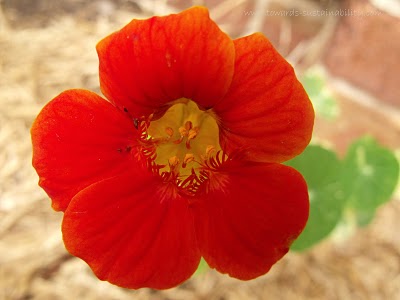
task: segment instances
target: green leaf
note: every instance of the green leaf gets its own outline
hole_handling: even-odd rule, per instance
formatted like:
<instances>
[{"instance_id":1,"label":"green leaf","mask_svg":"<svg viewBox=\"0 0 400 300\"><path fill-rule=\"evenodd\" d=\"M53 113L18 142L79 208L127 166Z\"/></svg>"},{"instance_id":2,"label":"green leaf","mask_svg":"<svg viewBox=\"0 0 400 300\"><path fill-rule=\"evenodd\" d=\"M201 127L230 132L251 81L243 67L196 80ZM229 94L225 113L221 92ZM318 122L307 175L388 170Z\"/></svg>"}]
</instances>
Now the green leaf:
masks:
<instances>
[{"instance_id":1,"label":"green leaf","mask_svg":"<svg viewBox=\"0 0 400 300\"><path fill-rule=\"evenodd\" d=\"M304 87L312 102L317 115L319 115L329 120L334 120L338 117L339 113L339 108L336 101L333 96L331 91L328 87L322 72L315 69L309 69L302 78L301 81Z\"/></svg>"},{"instance_id":2,"label":"green leaf","mask_svg":"<svg viewBox=\"0 0 400 300\"><path fill-rule=\"evenodd\" d=\"M195 275L200 275L204 273L208 270L209 270L209 267L206 261L202 258L201 259L197 269L195 273Z\"/></svg>"},{"instance_id":3,"label":"green leaf","mask_svg":"<svg viewBox=\"0 0 400 300\"><path fill-rule=\"evenodd\" d=\"M356 216L357 225L364 226L370 223L373 218L378 207L389 200L397 185L399 173L399 164L394 154L388 149L381 146L371 137L365 137L356 141L351 145L345 158L342 179L347 205L346 209Z\"/></svg>"},{"instance_id":4,"label":"green leaf","mask_svg":"<svg viewBox=\"0 0 400 300\"><path fill-rule=\"evenodd\" d=\"M325 85L325 82L322 76L316 72L311 70L307 71L301 80L302 83L304 88L307 92L310 97L318 97Z\"/></svg>"},{"instance_id":5,"label":"green leaf","mask_svg":"<svg viewBox=\"0 0 400 300\"><path fill-rule=\"evenodd\" d=\"M309 145L302 154L286 163L295 168L302 174L306 181L308 186L310 199L310 214L308 222L304 230L297 240L292 245L291 249L301 251L311 247L331 233L342 216L342 212L345 204L343 194L340 178L341 170L341 164L334 152L315 145Z\"/></svg>"}]
</instances>

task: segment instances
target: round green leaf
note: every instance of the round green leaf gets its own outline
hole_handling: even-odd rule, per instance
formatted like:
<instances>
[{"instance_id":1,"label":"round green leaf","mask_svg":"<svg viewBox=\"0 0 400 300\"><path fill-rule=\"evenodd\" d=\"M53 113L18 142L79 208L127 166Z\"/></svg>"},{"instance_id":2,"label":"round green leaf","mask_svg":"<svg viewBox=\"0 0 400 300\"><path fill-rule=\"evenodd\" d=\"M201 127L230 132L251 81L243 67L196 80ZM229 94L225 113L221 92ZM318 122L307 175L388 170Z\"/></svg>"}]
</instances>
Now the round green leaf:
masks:
<instances>
[{"instance_id":1,"label":"round green leaf","mask_svg":"<svg viewBox=\"0 0 400 300\"><path fill-rule=\"evenodd\" d=\"M350 210L356 215L358 224L362 226L367 225L373 218L378 207L389 200L397 185L399 173L399 164L394 154L388 149L381 146L371 137L365 137L356 141L351 145L345 158L342 179L347 205L346 210Z\"/></svg>"},{"instance_id":2,"label":"round green leaf","mask_svg":"<svg viewBox=\"0 0 400 300\"><path fill-rule=\"evenodd\" d=\"M309 145L303 153L290 161L286 163L298 170L304 177L308 185L310 201L310 214L308 222L304 230L297 240L292 245L291 250L302 251L312 246L327 236L335 227L341 217L344 205L344 201L340 178L341 168L341 164L334 152L315 145Z\"/></svg>"}]
</instances>

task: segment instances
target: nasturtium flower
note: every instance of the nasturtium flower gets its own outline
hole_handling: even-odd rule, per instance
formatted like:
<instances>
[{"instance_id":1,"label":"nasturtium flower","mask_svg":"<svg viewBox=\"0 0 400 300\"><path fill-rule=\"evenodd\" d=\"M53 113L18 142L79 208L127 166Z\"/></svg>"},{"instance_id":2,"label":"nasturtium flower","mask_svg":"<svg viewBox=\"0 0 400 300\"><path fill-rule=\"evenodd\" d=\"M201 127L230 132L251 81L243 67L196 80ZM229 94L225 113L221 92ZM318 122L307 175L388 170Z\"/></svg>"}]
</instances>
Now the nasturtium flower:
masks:
<instances>
[{"instance_id":1,"label":"nasturtium flower","mask_svg":"<svg viewBox=\"0 0 400 300\"><path fill-rule=\"evenodd\" d=\"M259 33L232 40L210 19L206 8L195 7L177 14L132 21L123 28L100 41L97 46L101 89L107 100L92 92L78 89L65 91L48 103L36 118L31 130L33 146L33 164L40 178L39 183L52 200L53 209L64 212L62 230L64 243L70 253L86 261L98 278L120 286L134 289L144 287L163 289L175 286L186 280L195 272L202 256L211 268L242 280L253 279L268 272L272 265L282 258L306 224L309 208L307 186L302 176L295 170L280 163L301 153L310 140L314 118L313 108L306 93L294 74L293 68L278 54L266 37Z\"/></svg>"}]
</instances>

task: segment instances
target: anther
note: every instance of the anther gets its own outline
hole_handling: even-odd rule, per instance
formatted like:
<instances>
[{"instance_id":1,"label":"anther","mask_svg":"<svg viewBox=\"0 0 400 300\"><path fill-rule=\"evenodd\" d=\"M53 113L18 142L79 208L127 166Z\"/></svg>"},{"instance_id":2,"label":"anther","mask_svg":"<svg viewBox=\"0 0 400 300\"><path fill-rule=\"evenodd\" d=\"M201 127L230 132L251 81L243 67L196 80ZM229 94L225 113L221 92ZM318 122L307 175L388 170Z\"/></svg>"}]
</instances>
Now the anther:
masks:
<instances>
[{"instance_id":1,"label":"anther","mask_svg":"<svg viewBox=\"0 0 400 300\"><path fill-rule=\"evenodd\" d=\"M181 136L182 137L187 136L188 132L188 131L185 127L181 126L178 130Z\"/></svg>"},{"instance_id":2,"label":"anther","mask_svg":"<svg viewBox=\"0 0 400 300\"><path fill-rule=\"evenodd\" d=\"M206 148L206 158L208 159L211 155L212 153L216 151L216 150L215 146L211 145L208 145Z\"/></svg>"},{"instance_id":3,"label":"anther","mask_svg":"<svg viewBox=\"0 0 400 300\"><path fill-rule=\"evenodd\" d=\"M182 165L182 168L185 168L187 164L193 161L194 161L195 158L193 154L189 153L185 155Z\"/></svg>"},{"instance_id":4,"label":"anther","mask_svg":"<svg viewBox=\"0 0 400 300\"><path fill-rule=\"evenodd\" d=\"M198 127L193 127L195 128L190 129L188 135L188 140L192 140L193 139L198 135L199 129Z\"/></svg>"},{"instance_id":5,"label":"anther","mask_svg":"<svg viewBox=\"0 0 400 300\"><path fill-rule=\"evenodd\" d=\"M180 134L180 138L179 139L174 141L175 144L179 144L183 141L184 137L186 137L188 135L188 131L185 127L181 126L178 130Z\"/></svg>"},{"instance_id":6,"label":"anther","mask_svg":"<svg viewBox=\"0 0 400 300\"><path fill-rule=\"evenodd\" d=\"M179 160L177 157L178 156L172 156L174 157L170 157L168 161L171 172L177 171L178 166L179 166L180 161Z\"/></svg>"},{"instance_id":7,"label":"anther","mask_svg":"<svg viewBox=\"0 0 400 300\"><path fill-rule=\"evenodd\" d=\"M216 150L215 146L211 145L208 145L206 148L205 155L200 155L201 158L203 162L204 162L208 161Z\"/></svg>"},{"instance_id":8,"label":"anther","mask_svg":"<svg viewBox=\"0 0 400 300\"><path fill-rule=\"evenodd\" d=\"M167 127L166 126L165 131L169 137L170 138L173 136L174 132L172 128L171 127Z\"/></svg>"},{"instance_id":9,"label":"anther","mask_svg":"<svg viewBox=\"0 0 400 300\"><path fill-rule=\"evenodd\" d=\"M195 128L190 129L188 134L186 144L186 148L188 149L192 148L190 146L190 141L196 137L198 135L199 129L198 127L193 127Z\"/></svg>"}]
</instances>

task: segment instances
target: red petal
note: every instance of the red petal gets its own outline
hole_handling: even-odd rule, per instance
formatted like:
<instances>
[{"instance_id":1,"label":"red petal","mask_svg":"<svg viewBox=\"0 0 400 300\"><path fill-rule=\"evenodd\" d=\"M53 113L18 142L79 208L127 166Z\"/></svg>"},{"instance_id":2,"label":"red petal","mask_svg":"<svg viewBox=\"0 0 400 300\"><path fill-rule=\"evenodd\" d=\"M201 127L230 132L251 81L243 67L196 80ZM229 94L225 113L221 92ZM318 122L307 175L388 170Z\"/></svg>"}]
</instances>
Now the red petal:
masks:
<instances>
[{"instance_id":1,"label":"red petal","mask_svg":"<svg viewBox=\"0 0 400 300\"><path fill-rule=\"evenodd\" d=\"M262 34L255 34L235 40L236 54L235 72L232 85L225 98L213 108L221 120L220 142L226 152L230 153L240 149L250 161L281 162L289 159L302 152L309 142L311 137L314 119L314 112L308 97L302 86L297 80L292 67L279 54Z\"/></svg>"},{"instance_id":2,"label":"red petal","mask_svg":"<svg viewBox=\"0 0 400 300\"><path fill-rule=\"evenodd\" d=\"M185 97L193 100L203 107L210 107L225 94L229 87L233 76L234 58L234 48L232 40L218 28L216 24L210 19L206 8L194 7L181 13L162 17L155 17L145 20L134 20L119 31L105 38L98 44L97 49L100 61L100 79L102 91L106 97L118 106L128 108L130 112L136 116L147 115L158 110L169 102Z\"/></svg>"},{"instance_id":3,"label":"red petal","mask_svg":"<svg viewBox=\"0 0 400 300\"><path fill-rule=\"evenodd\" d=\"M194 204L195 223L198 241L202 255L210 266L221 272L242 280L249 280L264 274L288 251L290 245L303 229L308 218L309 203L306 183L300 174L295 170L285 165L256 163L246 166L232 163L217 175L222 178L223 186L209 193Z\"/></svg>"},{"instance_id":4,"label":"red petal","mask_svg":"<svg viewBox=\"0 0 400 300\"><path fill-rule=\"evenodd\" d=\"M33 164L40 178L39 184L48 194L53 201L53 209L58 210L65 210L73 196L78 192L93 183L113 176L125 170L133 162L132 157L127 148L136 140L137 132L132 121L110 103L94 93L83 90L69 90L59 95L45 106L36 119L31 129L33 148Z\"/></svg>"},{"instance_id":5,"label":"red petal","mask_svg":"<svg viewBox=\"0 0 400 300\"><path fill-rule=\"evenodd\" d=\"M151 175L148 171L141 172L137 168L124 176L120 176L92 185L75 196L65 213L62 230L65 244L69 252L85 260L100 279L105 280L122 287L137 289L143 287L149 287L159 289L174 287L190 277L196 269L200 260L200 254L196 243L193 217L186 200L178 196L174 199L162 199L162 184L160 176Z\"/></svg>"}]
</instances>

